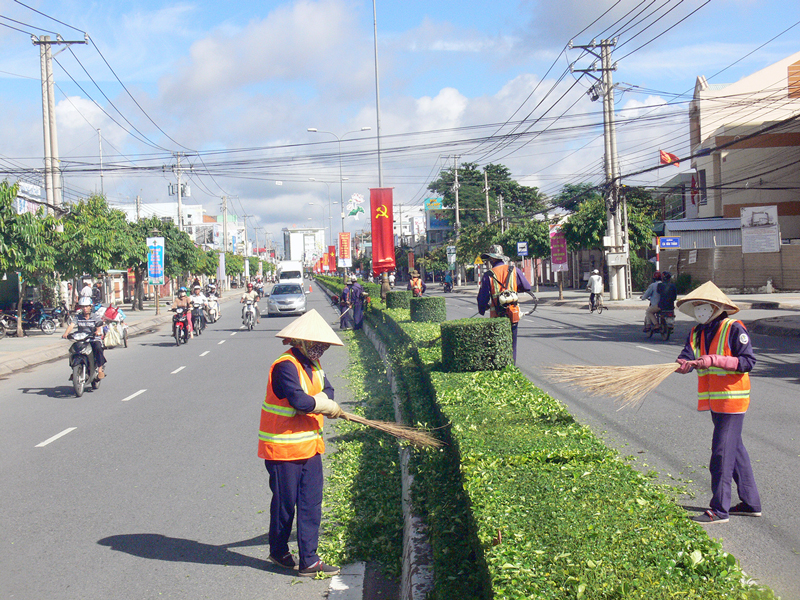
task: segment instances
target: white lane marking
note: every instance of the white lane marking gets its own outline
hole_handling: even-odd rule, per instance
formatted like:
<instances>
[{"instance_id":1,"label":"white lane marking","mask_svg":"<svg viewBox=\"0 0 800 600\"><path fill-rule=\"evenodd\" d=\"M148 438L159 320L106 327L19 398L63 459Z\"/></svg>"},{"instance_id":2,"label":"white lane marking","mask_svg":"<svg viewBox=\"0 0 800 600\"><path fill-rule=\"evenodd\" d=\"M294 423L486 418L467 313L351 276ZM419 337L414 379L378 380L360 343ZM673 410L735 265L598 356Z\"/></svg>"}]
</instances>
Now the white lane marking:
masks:
<instances>
[{"instance_id":1,"label":"white lane marking","mask_svg":"<svg viewBox=\"0 0 800 600\"><path fill-rule=\"evenodd\" d=\"M657 353L660 353L660 351L656 349L642 346L635 346L638 348L646 350Z\"/></svg>"},{"instance_id":2,"label":"white lane marking","mask_svg":"<svg viewBox=\"0 0 800 600\"><path fill-rule=\"evenodd\" d=\"M233 332L229 335L232 336L233 336L237 334L239 332Z\"/></svg>"},{"instance_id":3,"label":"white lane marking","mask_svg":"<svg viewBox=\"0 0 800 600\"><path fill-rule=\"evenodd\" d=\"M122 400L124 402L128 401L138 396L147 391L146 389L142 389L127 397Z\"/></svg>"},{"instance_id":4,"label":"white lane marking","mask_svg":"<svg viewBox=\"0 0 800 600\"><path fill-rule=\"evenodd\" d=\"M240 325L240 329L242 329L242 330L246 328L245 324L244 326L243 324L241 327Z\"/></svg>"},{"instance_id":5,"label":"white lane marking","mask_svg":"<svg viewBox=\"0 0 800 600\"><path fill-rule=\"evenodd\" d=\"M218 345L220 345L224 343L225 343L226 340L222 340L218 342Z\"/></svg>"},{"instance_id":6,"label":"white lane marking","mask_svg":"<svg viewBox=\"0 0 800 600\"><path fill-rule=\"evenodd\" d=\"M36 447L43 447L75 430L78 427L71 427L44 441L36 445Z\"/></svg>"},{"instance_id":7,"label":"white lane marking","mask_svg":"<svg viewBox=\"0 0 800 600\"><path fill-rule=\"evenodd\" d=\"M198 356L202 357L210 353L210 351L206 351L201 354Z\"/></svg>"},{"instance_id":8,"label":"white lane marking","mask_svg":"<svg viewBox=\"0 0 800 600\"><path fill-rule=\"evenodd\" d=\"M185 366L182 366L171 372L171 374L176 374L186 368Z\"/></svg>"}]
</instances>

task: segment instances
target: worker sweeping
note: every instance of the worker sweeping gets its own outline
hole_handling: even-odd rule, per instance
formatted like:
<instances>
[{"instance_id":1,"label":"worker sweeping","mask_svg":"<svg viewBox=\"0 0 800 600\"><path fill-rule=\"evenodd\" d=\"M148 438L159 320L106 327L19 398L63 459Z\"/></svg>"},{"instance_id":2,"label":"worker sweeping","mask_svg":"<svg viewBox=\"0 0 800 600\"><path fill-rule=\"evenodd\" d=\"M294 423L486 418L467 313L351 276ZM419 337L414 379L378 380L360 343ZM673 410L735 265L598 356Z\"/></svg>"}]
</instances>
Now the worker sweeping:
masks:
<instances>
[{"instance_id":1,"label":"worker sweeping","mask_svg":"<svg viewBox=\"0 0 800 600\"><path fill-rule=\"evenodd\" d=\"M299 576L336 575L340 568L323 563L317 553L321 517L323 480L322 457L325 447L323 439L323 416L339 419L344 413L334 399L334 391L318 360L331 345L342 346L342 342L319 313L312 309L275 335L292 347L279 356L270 367L265 400L262 406L259 435L258 454L265 462L272 494L269 531L270 561L289 570L298 569ZM287 546L296 512L297 518L298 565Z\"/></svg>"},{"instance_id":2,"label":"worker sweeping","mask_svg":"<svg viewBox=\"0 0 800 600\"><path fill-rule=\"evenodd\" d=\"M676 305L681 311L698 321L677 360L680 365L677 371L684 374L696 369L698 376L698 411L710 410L714 426L710 464L712 495L709 509L700 515L693 517L694 521L706 524L727 522L730 515L761 517L761 503L749 456L742 440L743 421L750 402L750 383L748 374L756 362L749 336L743 322L727 318L740 310L714 283L709 281L679 300ZM736 483L740 503L731 508L732 480Z\"/></svg>"}]
</instances>

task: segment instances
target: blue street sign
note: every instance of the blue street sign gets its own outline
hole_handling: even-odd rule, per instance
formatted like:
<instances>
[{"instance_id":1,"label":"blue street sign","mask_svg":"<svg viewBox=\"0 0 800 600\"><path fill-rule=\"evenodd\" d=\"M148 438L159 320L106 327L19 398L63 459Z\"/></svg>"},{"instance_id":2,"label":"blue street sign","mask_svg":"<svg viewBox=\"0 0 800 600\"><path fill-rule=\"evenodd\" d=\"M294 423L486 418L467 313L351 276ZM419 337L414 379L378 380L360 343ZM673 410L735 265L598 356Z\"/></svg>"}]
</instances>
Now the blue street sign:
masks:
<instances>
[{"instance_id":1,"label":"blue street sign","mask_svg":"<svg viewBox=\"0 0 800 600\"><path fill-rule=\"evenodd\" d=\"M659 237L659 245L660 249L680 249L680 237Z\"/></svg>"},{"instance_id":2,"label":"blue street sign","mask_svg":"<svg viewBox=\"0 0 800 600\"><path fill-rule=\"evenodd\" d=\"M528 249L527 242L517 242L517 255L520 256L524 256L524 257L528 256Z\"/></svg>"}]
</instances>

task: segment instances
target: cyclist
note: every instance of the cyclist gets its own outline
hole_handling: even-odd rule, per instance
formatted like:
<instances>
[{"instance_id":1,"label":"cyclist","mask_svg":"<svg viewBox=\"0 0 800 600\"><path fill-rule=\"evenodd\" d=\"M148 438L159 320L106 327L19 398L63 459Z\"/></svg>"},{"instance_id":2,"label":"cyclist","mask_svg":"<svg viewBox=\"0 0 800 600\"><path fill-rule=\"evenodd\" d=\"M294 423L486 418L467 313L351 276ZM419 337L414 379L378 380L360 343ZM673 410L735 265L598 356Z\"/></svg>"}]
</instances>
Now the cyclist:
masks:
<instances>
[{"instance_id":1,"label":"cyclist","mask_svg":"<svg viewBox=\"0 0 800 600\"><path fill-rule=\"evenodd\" d=\"M589 299L591 308L593 310L597 309L598 299L600 304L602 304L603 282L602 278L599 273L599 270L594 269L587 283L587 290L591 294Z\"/></svg>"}]
</instances>

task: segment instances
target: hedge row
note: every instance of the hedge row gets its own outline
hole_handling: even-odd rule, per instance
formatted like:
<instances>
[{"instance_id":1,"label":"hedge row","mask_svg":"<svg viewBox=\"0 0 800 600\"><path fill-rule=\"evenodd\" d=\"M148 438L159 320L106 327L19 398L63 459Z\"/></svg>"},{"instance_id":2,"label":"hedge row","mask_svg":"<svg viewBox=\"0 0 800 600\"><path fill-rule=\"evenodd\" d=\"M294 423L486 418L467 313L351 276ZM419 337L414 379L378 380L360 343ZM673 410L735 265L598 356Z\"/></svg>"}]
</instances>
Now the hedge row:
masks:
<instances>
[{"instance_id":1,"label":"hedge row","mask_svg":"<svg viewBox=\"0 0 800 600\"><path fill-rule=\"evenodd\" d=\"M533 598L608 598L691 599L774 598L770 589L750 586L734 557L724 552L719 542L713 540L674 503L671 489L657 484L628 465L587 428L577 423L562 404L537 388L513 366L500 371L450 373L442 371L442 352L435 326L410 322L405 310L374 311L370 318L386 341L405 396L404 409L409 422L435 427L448 445L441 451L415 452L415 501L427 522L434 557L435 599L480 598L510 600Z\"/></svg>"}]
</instances>

